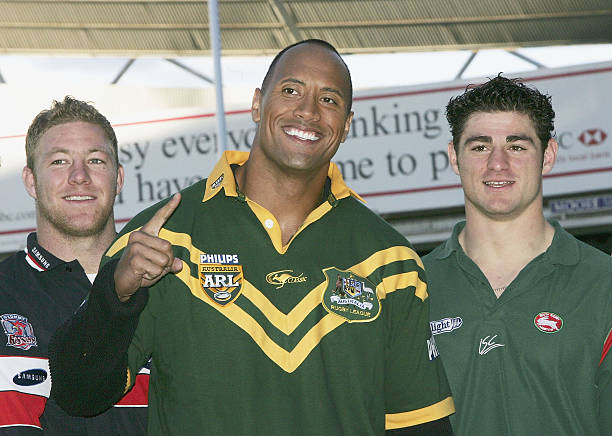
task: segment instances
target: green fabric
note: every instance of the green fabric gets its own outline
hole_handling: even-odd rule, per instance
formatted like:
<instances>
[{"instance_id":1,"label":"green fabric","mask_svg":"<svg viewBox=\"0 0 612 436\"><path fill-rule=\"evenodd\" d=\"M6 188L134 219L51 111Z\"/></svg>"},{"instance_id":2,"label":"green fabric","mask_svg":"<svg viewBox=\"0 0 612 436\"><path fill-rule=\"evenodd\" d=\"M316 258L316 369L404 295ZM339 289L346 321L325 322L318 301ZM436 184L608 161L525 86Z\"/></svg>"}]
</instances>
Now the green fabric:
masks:
<instances>
[{"instance_id":1,"label":"green fabric","mask_svg":"<svg viewBox=\"0 0 612 436\"><path fill-rule=\"evenodd\" d=\"M457 236L464 227L464 222L456 225L452 237L423 259L428 276L431 305L431 325L450 383L457 412L451 419L456 435L516 435L539 434L585 435L612 434L612 352L599 364L604 344L612 326L612 261L609 256L577 240L554 222L555 236L549 249L528 264L497 300L481 269L463 252ZM550 332L540 331L533 321L542 311L557 314L563 322L561 330Z\"/></svg>"},{"instance_id":2,"label":"green fabric","mask_svg":"<svg viewBox=\"0 0 612 436\"><path fill-rule=\"evenodd\" d=\"M310 224L298 234L284 254L279 254L274 248L266 230L242 196L226 196L222 192L202 203L206 180L184 190L181 204L164 227L173 238L175 254L186 262L193 278L191 291L178 276L168 275L150 289L148 304L141 316L136 334L129 351L129 364L132 371L152 356L149 403L149 429L152 434L278 435L283 434L333 435L346 434L383 434L386 414L409 412L429 407L440 413L437 404L450 396L440 359L429 361L427 344L430 334L428 322L428 301L415 297L415 287L426 280L418 256L398 259L393 255L410 251L407 241L353 197L335 200L323 216ZM323 269L353 270L372 255L387 248L387 256L368 263L370 273L362 281L385 291L388 295L380 299L381 311L377 318L368 322L344 322L325 334L297 366L289 372L266 355L258 342L264 338L268 348L295 352L308 337L316 337L325 328L321 323L343 319L327 312L321 303L323 285L317 304L307 309L298 306L318 286L327 281ZM237 255L246 280L257 290L247 295L244 282L242 292L232 303L222 306L214 302L207 295L197 298L199 253ZM279 318L306 311L306 315L291 332L284 332L270 318L271 313ZM122 230L122 235L144 224L161 205L156 205L137 216ZM282 285L269 283L266 278L271 272L284 272L295 279ZM402 288L388 289L382 279L404 278ZM251 327L238 326L236 319L250 323ZM185 243L185 235L190 235L191 247Z\"/></svg>"}]
</instances>

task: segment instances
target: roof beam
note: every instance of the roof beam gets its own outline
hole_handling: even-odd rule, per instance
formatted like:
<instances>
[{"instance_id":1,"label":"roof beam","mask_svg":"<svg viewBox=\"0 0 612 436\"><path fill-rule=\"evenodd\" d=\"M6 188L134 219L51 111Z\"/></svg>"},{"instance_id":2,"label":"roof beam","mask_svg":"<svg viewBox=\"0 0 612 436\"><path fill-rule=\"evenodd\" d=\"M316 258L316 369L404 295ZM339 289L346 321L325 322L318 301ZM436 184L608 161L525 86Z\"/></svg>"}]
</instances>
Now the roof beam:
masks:
<instances>
[{"instance_id":1,"label":"roof beam","mask_svg":"<svg viewBox=\"0 0 612 436\"><path fill-rule=\"evenodd\" d=\"M268 3L274 12L276 16L290 41L286 41L284 45L292 44L299 41L303 39L297 27L295 18L292 13L286 9L285 5L281 1L277 0L268 0ZM225 27L221 26L222 30Z\"/></svg>"},{"instance_id":2,"label":"roof beam","mask_svg":"<svg viewBox=\"0 0 612 436\"><path fill-rule=\"evenodd\" d=\"M514 50L507 50L507 52L535 66L539 69L542 69L546 67L542 64Z\"/></svg>"}]
</instances>

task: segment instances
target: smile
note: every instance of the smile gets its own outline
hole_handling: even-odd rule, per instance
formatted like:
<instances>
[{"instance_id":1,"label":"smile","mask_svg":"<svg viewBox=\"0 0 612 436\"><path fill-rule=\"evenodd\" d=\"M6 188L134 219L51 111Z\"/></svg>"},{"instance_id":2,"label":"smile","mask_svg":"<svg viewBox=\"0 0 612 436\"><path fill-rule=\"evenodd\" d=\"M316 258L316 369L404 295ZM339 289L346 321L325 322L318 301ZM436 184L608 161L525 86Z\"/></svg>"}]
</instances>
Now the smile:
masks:
<instances>
[{"instance_id":1,"label":"smile","mask_svg":"<svg viewBox=\"0 0 612 436\"><path fill-rule=\"evenodd\" d=\"M71 196L65 196L64 199L70 201L78 201L93 200L94 198L93 196L81 195L73 195Z\"/></svg>"},{"instance_id":2,"label":"smile","mask_svg":"<svg viewBox=\"0 0 612 436\"><path fill-rule=\"evenodd\" d=\"M513 184L515 182L511 181L484 181L485 185L493 187L501 187Z\"/></svg>"},{"instance_id":3,"label":"smile","mask_svg":"<svg viewBox=\"0 0 612 436\"><path fill-rule=\"evenodd\" d=\"M315 141L319 139L319 136L318 136L313 132L306 131L294 128L283 129L285 133L290 136L295 137L301 140L311 141Z\"/></svg>"}]
</instances>

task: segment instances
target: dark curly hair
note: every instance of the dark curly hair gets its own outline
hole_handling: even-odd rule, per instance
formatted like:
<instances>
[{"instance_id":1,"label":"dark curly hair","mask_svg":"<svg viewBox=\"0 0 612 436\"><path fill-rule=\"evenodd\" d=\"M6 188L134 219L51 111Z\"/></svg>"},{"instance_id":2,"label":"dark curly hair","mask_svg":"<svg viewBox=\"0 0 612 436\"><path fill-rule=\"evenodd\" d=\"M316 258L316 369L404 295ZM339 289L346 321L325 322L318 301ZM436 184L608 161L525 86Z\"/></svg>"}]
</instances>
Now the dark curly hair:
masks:
<instances>
[{"instance_id":1,"label":"dark curly hair","mask_svg":"<svg viewBox=\"0 0 612 436\"><path fill-rule=\"evenodd\" d=\"M518 79L508 79L500 75L480 85L468 85L464 93L451 99L446 108L446 116L451 128L455 150L458 153L458 144L468 118L475 112L517 112L527 114L533 123L536 133L542 144L542 152L546 149L553 132L555 112L552 108L550 96L540 93L537 89L528 87Z\"/></svg>"},{"instance_id":2,"label":"dark curly hair","mask_svg":"<svg viewBox=\"0 0 612 436\"><path fill-rule=\"evenodd\" d=\"M80 121L86 122L100 126L103 130L107 139L110 144L116 168L119 166L117 148L117 139L114 131L110 123L98 110L88 103L74 98L70 96L65 96L64 100L60 102L54 100L50 109L41 111L34 119L29 127L26 137L26 143L25 145L27 166L34 171L34 157L40 138L50 129L55 126L71 122Z\"/></svg>"},{"instance_id":3,"label":"dark curly hair","mask_svg":"<svg viewBox=\"0 0 612 436\"><path fill-rule=\"evenodd\" d=\"M353 91L351 75L348 67L334 46L326 41L319 39L306 39L308 40L303 40L286 47L276 55L271 63L262 83L261 88L262 95L267 89L270 79L280 58L289 50L297 46L305 44L315 44L327 49L336 54L342 63L346 71L349 85L349 94L347 97L347 114L350 113L352 105L352 97Z\"/></svg>"}]
</instances>

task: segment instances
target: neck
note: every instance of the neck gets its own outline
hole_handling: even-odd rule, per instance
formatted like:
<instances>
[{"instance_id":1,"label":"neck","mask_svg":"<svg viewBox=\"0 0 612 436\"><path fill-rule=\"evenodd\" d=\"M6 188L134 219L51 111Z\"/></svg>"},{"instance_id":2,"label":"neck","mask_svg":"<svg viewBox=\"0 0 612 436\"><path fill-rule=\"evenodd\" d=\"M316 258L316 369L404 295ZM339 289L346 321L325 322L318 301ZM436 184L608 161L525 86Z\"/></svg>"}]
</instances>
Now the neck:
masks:
<instances>
[{"instance_id":1,"label":"neck","mask_svg":"<svg viewBox=\"0 0 612 436\"><path fill-rule=\"evenodd\" d=\"M476 263L487 278L492 288L505 288L529 262L542 253L549 247L554 236L554 229L545 219L542 213L525 213L511 219L495 219L484 215L466 206L466 226L459 235L459 241L465 253Z\"/></svg>"},{"instance_id":2,"label":"neck","mask_svg":"<svg viewBox=\"0 0 612 436\"><path fill-rule=\"evenodd\" d=\"M114 226L114 222L111 217L109 223L103 231L93 236L81 237L68 235L60 232L56 229L49 226L37 225L37 240L40 245L56 257L64 261L68 262L76 259L83 268L86 273L90 274L97 273L102 256L114 239L116 235Z\"/></svg>"},{"instance_id":3,"label":"neck","mask_svg":"<svg viewBox=\"0 0 612 436\"><path fill-rule=\"evenodd\" d=\"M310 174L289 173L280 174L267 170L256 162L257 157L252 155L247 162L236 170L236 181L242 192L249 198L265 208L274 215L281 228L283 244L287 244L293 235L303 223L307 217L322 201L322 195L327 175L327 168L323 168L315 175Z\"/></svg>"}]
</instances>

